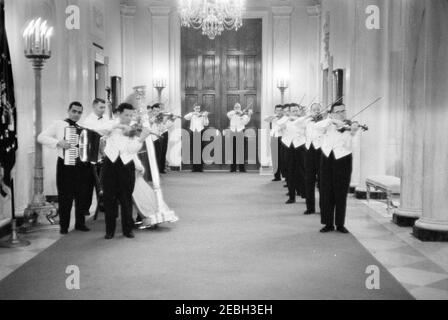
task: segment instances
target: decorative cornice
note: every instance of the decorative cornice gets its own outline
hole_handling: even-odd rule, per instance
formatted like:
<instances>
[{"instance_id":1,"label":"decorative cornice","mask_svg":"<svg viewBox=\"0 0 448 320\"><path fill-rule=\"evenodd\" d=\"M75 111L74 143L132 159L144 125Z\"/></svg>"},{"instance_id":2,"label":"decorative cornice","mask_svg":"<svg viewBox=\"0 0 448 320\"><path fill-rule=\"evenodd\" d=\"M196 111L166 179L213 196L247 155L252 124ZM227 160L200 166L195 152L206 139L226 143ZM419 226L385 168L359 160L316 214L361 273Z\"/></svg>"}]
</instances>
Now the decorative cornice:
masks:
<instances>
[{"instance_id":1,"label":"decorative cornice","mask_svg":"<svg viewBox=\"0 0 448 320\"><path fill-rule=\"evenodd\" d=\"M134 17L136 13L136 9L137 9L136 5L125 4L121 4L120 6L120 10L121 16L128 17Z\"/></svg>"},{"instance_id":2,"label":"decorative cornice","mask_svg":"<svg viewBox=\"0 0 448 320\"><path fill-rule=\"evenodd\" d=\"M272 11L274 16L289 16L291 15L293 11L293 7L287 6L282 6L280 7L272 7Z\"/></svg>"},{"instance_id":3,"label":"decorative cornice","mask_svg":"<svg viewBox=\"0 0 448 320\"><path fill-rule=\"evenodd\" d=\"M316 5L314 6L307 6L306 8L308 16L316 17L321 16L322 10L322 9L321 5Z\"/></svg>"},{"instance_id":4,"label":"decorative cornice","mask_svg":"<svg viewBox=\"0 0 448 320\"><path fill-rule=\"evenodd\" d=\"M153 6L148 8L152 16L168 16L171 12L172 8L171 7Z\"/></svg>"}]
</instances>

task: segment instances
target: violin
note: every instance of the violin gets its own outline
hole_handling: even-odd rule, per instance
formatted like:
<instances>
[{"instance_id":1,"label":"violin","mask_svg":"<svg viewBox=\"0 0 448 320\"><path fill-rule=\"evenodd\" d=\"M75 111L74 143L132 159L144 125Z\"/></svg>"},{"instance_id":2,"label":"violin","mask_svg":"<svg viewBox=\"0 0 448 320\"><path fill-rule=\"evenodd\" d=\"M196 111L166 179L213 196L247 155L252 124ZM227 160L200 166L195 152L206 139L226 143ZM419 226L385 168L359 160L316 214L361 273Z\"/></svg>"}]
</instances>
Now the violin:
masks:
<instances>
[{"instance_id":1,"label":"violin","mask_svg":"<svg viewBox=\"0 0 448 320\"><path fill-rule=\"evenodd\" d=\"M311 120L314 122L319 122L323 120L323 114L319 114L311 116Z\"/></svg>"},{"instance_id":2,"label":"violin","mask_svg":"<svg viewBox=\"0 0 448 320\"><path fill-rule=\"evenodd\" d=\"M351 128L354 123L360 124L356 121L354 121L346 119L347 120L343 120L344 125L336 130L340 131L339 132L343 133L347 131L351 131ZM370 128L366 125L359 125L359 129L363 131L368 131L369 129Z\"/></svg>"},{"instance_id":3,"label":"violin","mask_svg":"<svg viewBox=\"0 0 448 320\"><path fill-rule=\"evenodd\" d=\"M143 130L143 128L142 124L138 123L136 123L131 126L131 130L123 134L126 136L131 138L138 137L140 136Z\"/></svg>"}]
</instances>

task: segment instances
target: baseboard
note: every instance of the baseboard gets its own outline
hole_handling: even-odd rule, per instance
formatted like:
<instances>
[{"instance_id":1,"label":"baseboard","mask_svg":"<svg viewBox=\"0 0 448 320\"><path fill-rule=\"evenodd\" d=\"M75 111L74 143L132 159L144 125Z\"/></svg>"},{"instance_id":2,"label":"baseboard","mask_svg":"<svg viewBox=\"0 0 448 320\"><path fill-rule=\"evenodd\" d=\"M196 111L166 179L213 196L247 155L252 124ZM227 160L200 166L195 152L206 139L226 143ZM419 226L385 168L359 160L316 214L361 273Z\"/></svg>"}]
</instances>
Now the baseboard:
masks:
<instances>
[{"instance_id":1,"label":"baseboard","mask_svg":"<svg viewBox=\"0 0 448 320\"><path fill-rule=\"evenodd\" d=\"M11 234L11 222L8 223L4 225L5 226L0 227L0 238L6 237L7 236ZM19 227L23 224L24 220L21 216L20 218L16 218L16 223L17 227Z\"/></svg>"},{"instance_id":2,"label":"baseboard","mask_svg":"<svg viewBox=\"0 0 448 320\"><path fill-rule=\"evenodd\" d=\"M177 171L177 172L181 171L181 167L179 166L171 166L169 167L171 171Z\"/></svg>"},{"instance_id":3,"label":"baseboard","mask_svg":"<svg viewBox=\"0 0 448 320\"><path fill-rule=\"evenodd\" d=\"M371 191L370 194L370 199L375 200L387 200L387 194L383 192L379 191ZM364 190L360 189L356 189L354 190L355 198L361 200L366 200L367 198L367 192Z\"/></svg>"}]
</instances>

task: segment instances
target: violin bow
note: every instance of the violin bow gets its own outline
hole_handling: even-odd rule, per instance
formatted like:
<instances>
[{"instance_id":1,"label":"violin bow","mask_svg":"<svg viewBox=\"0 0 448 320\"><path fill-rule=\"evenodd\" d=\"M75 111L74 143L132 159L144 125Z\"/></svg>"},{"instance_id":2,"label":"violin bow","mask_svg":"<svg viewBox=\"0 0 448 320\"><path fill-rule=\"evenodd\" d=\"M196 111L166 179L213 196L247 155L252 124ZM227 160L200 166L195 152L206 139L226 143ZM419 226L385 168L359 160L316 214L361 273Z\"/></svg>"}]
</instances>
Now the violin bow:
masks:
<instances>
[{"instance_id":1,"label":"violin bow","mask_svg":"<svg viewBox=\"0 0 448 320\"><path fill-rule=\"evenodd\" d=\"M335 104L339 102L343 99L344 95L342 96L337 100L336 101L329 104L324 110L317 114L317 116L323 115L323 114Z\"/></svg>"},{"instance_id":2,"label":"violin bow","mask_svg":"<svg viewBox=\"0 0 448 320\"><path fill-rule=\"evenodd\" d=\"M305 93L301 100L299 104L299 106L301 106L303 101L304 101L304 100L306 96L306 95Z\"/></svg>"},{"instance_id":3,"label":"violin bow","mask_svg":"<svg viewBox=\"0 0 448 320\"><path fill-rule=\"evenodd\" d=\"M375 101L371 103L360 111L360 112L357 113L352 117L349 119L352 120L371 107L381 100L384 97L379 97L379 98L375 100Z\"/></svg>"}]
</instances>

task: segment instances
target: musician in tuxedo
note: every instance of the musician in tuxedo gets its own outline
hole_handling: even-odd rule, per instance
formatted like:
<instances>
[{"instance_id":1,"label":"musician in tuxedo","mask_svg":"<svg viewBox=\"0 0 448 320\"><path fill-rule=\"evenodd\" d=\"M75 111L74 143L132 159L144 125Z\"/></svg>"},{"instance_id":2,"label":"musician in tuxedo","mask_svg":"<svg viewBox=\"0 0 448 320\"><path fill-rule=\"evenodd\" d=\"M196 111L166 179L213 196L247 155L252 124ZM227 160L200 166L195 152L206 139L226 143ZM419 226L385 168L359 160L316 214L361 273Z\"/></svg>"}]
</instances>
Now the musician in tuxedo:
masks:
<instances>
[{"instance_id":1,"label":"musician in tuxedo","mask_svg":"<svg viewBox=\"0 0 448 320\"><path fill-rule=\"evenodd\" d=\"M39 134L37 141L42 144L53 149L57 149L58 155L56 179L57 186L60 224L60 233L66 235L70 225L70 219L73 202L75 202L75 230L86 232L90 230L85 226L85 213L89 211L90 205L88 192L92 174L90 163L82 163L78 156L73 159L74 165L66 165L64 159L69 155L64 151L72 148L65 134L66 128L70 126L80 128L78 123L83 112L83 105L79 102L73 102L69 105L68 112L68 117L64 120L59 120L55 122Z\"/></svg>"},{"instance_id":2,"label":"musician in tuxedo","mask_svg":"<svg viewBox=\"0 0 448 320\"><path fill-rule=\"evenodd\" d=\"M281 167L280 162L281 164L282 149L281 151L282 142L281 144L282 128L278 125L278 121L283 117L283 105L275 105L274 115L266 118L264 121L270 123L271 128L270 132L271 142L271 153L272 163L274 171L274 177L273 182L281 181L282 176Z\"/></svg>"},{"instance_id":3,"label":"musician in tuxedo","mask_svg":"<svg viewBox=\"0 0 448 320\"><path fill-rule=\"evenodd\" d=\"M281 154L280 161L280 166L282 175L285 179L286 184L283 186L286 188L288 187L287 182L288 178L287 169L287 154L288 148L283 144L281 137L280 139L280 146L281 144L280 150ZM284 121L289 118L290 112L290 104L285 104L283 107L283 118L282 116L283 121ZM283 135L284 131L282 129L282 137Z\"/></svg>"},{"instance_id":4,"label":"musician in tuxedo","mask_svg":"<svg viewBox=\"0 0 448 320\"><path fill-rule=\"evenodd\" d=\"M288 194L289 198L286 203L291 204L296 202L296 195L298 195L305 199L305 169L304 164L306 147L305 149L306 138L305 133L306 123L305 108L294 103L290 105L290 114L288 118L282 119L278 122L279 125L283 130L282 142L287 149L286 156L287 169L288 179L287 178Z\"/></svg>"},{"instance_id":5,"label":"musician in tuxedo","mask_svg":"<svg viewBox=\"0 0 448 320\"><path fill-rule=\"evenodd\" d=\"M330 232L335 230L335 224L338 231L342 233L349 233L345 227L346 207L348 193L351 179L352 167L352 144L353 139L360 131L357 122L348 127L343 121L346 119L346 110L345 105L340 104L331 106L329 117L325 120L321 121L316 124L317 128L324 130L324 135L321 148L322 152L320 171L320 192L322 199L321 223L325 226L321 230L322 233Z\"/></svg>"},{"instance_id":6,"label":"musician in tuxedo","mask_svg":"<svg viewBox=\"0 0 448 320\"><path fill-rule=\"evenodd\" d=\"M162 103L155 103L152 108L154 113L157 117L158 121L157 120L158 131L160 135L159 141L160 145L159 149L158 158L159 170L161 174L166 174L166 156L168 148L169 136L169 131L174 124L174 120L169 116L164 114L165 110L165 105Z\"/></svg>"},{"instance_id":7,"label":"musician in tuxedo","mask_svg":"<svg viewBox=\"0 0 448 320\"><path fill-rule=\"evenodd\" d=\"M230 133L229 138L232 145L233 154L231 167L230 172L236 172L237 164L240 172L246 172L244 154L245 156L245 139L244 134L245 126L250 122L253 112L251 109L243 112L240 103L236 103L233 110L227 113L227 116L230 121ZM236 148L239 144L240 148ZM238 144L238 140L240 143Z\"/></svg>"},{"instance_id":8,"label":"musician in tuxedo","mask_svg":"<svg viewBox=\"0 0 448 320\"><path fill-rule=\"evenodd\" d=\"M193 107L193 111L185 115L184 119L190 122L189 131L190 129L190 135L191 147L190 147L192 158L192 172L203 172L203 162L202 153L204 146L202 139L202 135L204 131L205 127L209 126L208 112L201 112L201 105L196 103Z\"/></svg>"},{"instance_id":9,"label":"musician in tuxedo","mask_svg":"<svg viewBox=\"0 0 448 320\"><path fill-rule=\"evenodd\" d=\"M310 117L307 121L306 128L306 143L305 164L305 176L306 204L307 210L303 213L306 215L314 214L316 212L315 203L315 195L316 183L319 188L320 166L322 152L321 148L324 132L323 130L316 127L316 123L323 120L324 116L321 112L321 105L318 103L313 103L310 108ZM321 196L319 206L322 211L322 207Z\"/></svg>"},{"instance_id":10,"label":"musician in tuxedo","mask_svg":"<svg viewBox=\"0 0 448 320\"><path fill-rule=\"evenodd\" d=\"M110 120L108 115L106 113L106 105L104 100L98 98L93 101L92 106L92 112L86 117L82 123L83 127L96 132L102 127ZM85 182L88 187L87 193L89 194L88 203L90 204L89 207L90 208L92 201L93 190L95 185L95 180L93 174L96 174L97 177L99 177L101 173L101 164L102 160L100 159L98 163L94 165L92 170L96 171L92 174L88 181ZM96 185L98 195L100 186ZM85 215L91 215L88 211ZM100 143L101 144L105 143L102 140Z\"/></svg>"},{"instance_id":11,"label":"musician in tuxedo","mask_svg":"<svg viewBox=\"0 0 448 320\"><path fill-rule=\"evenodd\" d=\"M135 238L132 230L134 225L132 215L133 204L132 203L132 195L135 184L135 171L143 171L144 169L137 156L146 138L150 135L150 130L144 127L140 137L131 135L134 130L130 125L135 111L131 104L123 103L118 106L117 111L118 121L112 121L105 125L100 131L106 138L104 166L102 173L102 179L104 191L104 195L106 222L106 232L105 239L109 240L113 238L115 234L116 224L116 219L118 215L118 202L120 203L121 209L121 219L123 235L128 238Z\"/></svg>"}]
</instances>

